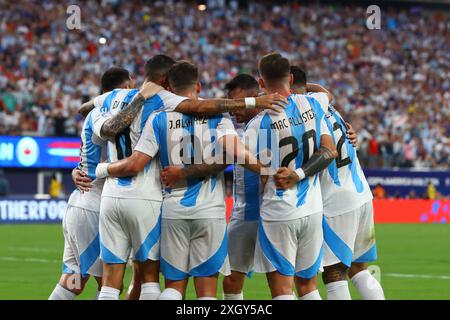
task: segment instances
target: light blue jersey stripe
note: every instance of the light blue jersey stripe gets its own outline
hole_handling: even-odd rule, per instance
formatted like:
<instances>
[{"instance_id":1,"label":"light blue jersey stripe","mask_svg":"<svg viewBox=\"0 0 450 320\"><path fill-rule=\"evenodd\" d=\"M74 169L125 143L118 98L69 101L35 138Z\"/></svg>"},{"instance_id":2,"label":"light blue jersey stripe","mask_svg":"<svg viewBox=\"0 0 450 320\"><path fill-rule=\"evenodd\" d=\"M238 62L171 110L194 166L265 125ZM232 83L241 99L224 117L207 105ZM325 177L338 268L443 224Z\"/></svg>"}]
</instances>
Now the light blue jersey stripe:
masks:
<instances>
[{"instance_id":1,"label":"light blue jersey stripe","mask_svg":"<svg viewBox=\"0 0 450 320\"><path fill-rule=\"evenodd\" d=\"M180 204L186 207L192 207L196 205L197 199L204 179L188 178L187 181L187 189L184 194L183 198L180 200ZM184 135L184 139L190 139L195 136L194 127L194 117L183 114L182 119L183 123L188 124L187 130L189 134L189 136ZM189 158L194 158L194 148L193 143L190 142L189 154L186 156Z\"/></svg>"},{"instance_id":2,"label":"light blue jersey stripe","mask_svg":"<svg viewBox=\"0 0 450 320\"><path fill-rule=\"evenodd\" d=\"M95 181L96 177L95 171L98 164L101 160L101 156L102 150L101 146L94 143L93 140L93 124L92 115L90 112L86 120L85 133L85 137L86 141L85 142L86 158L88 174L89 178Z\"/></svg>"},{"instance_id":3,"label":"light blue jersey stripe","mask_svg":"<svg viewBox=\"0 0 450 320\"><path fill-rule=\"evenodd\" d=\"M305 125L304 124L300 125L291 125L291 135L297 139L299 143L298 149L298 154L295 159L295 168L301 168L303 161L304 157L308 156L303 153L303 143L302 138L305 131ZM297 183L297 208L305 203L306 197L309 187L309 179L303 179ZM296 118L303 122L301 119L301 115L297 107L293 101L291 97L289 97L290 107L286 110L287 118L291 117Z\"/></svg>"}]
</instances>

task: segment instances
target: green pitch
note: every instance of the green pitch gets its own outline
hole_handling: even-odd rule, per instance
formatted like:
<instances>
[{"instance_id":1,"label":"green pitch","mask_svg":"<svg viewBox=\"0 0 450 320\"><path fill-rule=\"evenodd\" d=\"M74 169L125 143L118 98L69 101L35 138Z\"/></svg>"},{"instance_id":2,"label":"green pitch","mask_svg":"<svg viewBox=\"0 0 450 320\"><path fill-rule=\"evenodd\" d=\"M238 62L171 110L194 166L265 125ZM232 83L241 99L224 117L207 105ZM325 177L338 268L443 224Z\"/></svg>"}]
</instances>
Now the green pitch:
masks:
<instances>
[{"instance_id":1,"label":"green pitch","mask_svg":"<svg viewBox=\"0 0 450 320\"><path fill-rule=\"evenodd\" d=\"M450 299L450 225L423 225L419 224L401 225L376 225L377 244L379 259L376 264L381 268L381 280L387 299ZM59 278L61 270L61 260L63 249L63 237L60 225L0 225L0 299L47 299ZM245 299L270 299L264 275L255 274L252 279L248 280L245 287ZM96 291L95 281L91 280L85 291L79 298L85 299L92 299ZM189 285L188 299L194 299L192 284ZM350 284L353 299L359 299L358 295ZM320 280L321 297L325 297L324 287ZM125 281L127 287L130 277L129 270ZM219 298L222 290L219 289Z\"/></svg>"}]
</instances>

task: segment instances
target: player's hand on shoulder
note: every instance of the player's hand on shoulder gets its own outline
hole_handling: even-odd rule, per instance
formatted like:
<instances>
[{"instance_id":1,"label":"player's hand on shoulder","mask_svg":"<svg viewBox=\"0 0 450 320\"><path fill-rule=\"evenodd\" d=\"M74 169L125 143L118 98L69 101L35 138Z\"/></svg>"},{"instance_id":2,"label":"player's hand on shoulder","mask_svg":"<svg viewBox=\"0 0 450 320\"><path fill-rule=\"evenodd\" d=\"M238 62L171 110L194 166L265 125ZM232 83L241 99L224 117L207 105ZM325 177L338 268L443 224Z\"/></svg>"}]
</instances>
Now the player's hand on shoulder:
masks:
<instances>
[{"instance_id":1,"label":"player's hand on shoulder","mask_svg":"<svg viewBox=\"0 0 450 320\"><path fill-rule=\"evenodd\" d=\"M148 81L143 84L140 90L140 94L146 99L151 97L159 92L164 89L163 87L155 83Z\"/></svg>"},{"instance_id":2,"label":"player's hand on shoulder","mask_svg":"<svg viewBox=\"0 0 450 320\"><path fill-rule=\"evenodd\" d=\"M358 147L358 137L354 129L351 125L351 124L346 122L347 130L347 137L352 145L356 148Z\"/></svg>"},{"instance_id":3,"label":"player's hand on shoulder","mask_svg":"<svg viewBox=\"0 0 450 320\"><path fill-rule=\"evenodd\" d=\"M89 192L92 187L92 179L89 178L86 173L81 170L77 168L75 168L72 172L72 178L74 183L79 191L83 193L84 192Z\"/></svg>"},{"instance_id":4,"label":"player's hand on shoulder","mask_svg":"<svg viewBox=\"0 0 450 320\"><path fill-rule=\"evenodd\" d=\"M277 188L282 189L287 189L295 185L299 180L299 178L295 171L296 170L290 169L292 168L281 167L274 176L274 181Z\"/></svg>"},{"instance_id":5,"label":"player's hand on shoulder","mask_svg":"<svg viewBox=\"0 0 450 320\"><path fill-rule=\"evenodd\" d=\"M281 112L282 109L286 108L286 106L288 102L286 98L281 95L277 93L272 93L274 94L263 95L255 98L256 102L256 107L263 109L268 109L273 110L277 112Z\"/></svg>"},{"instance_id":6,"label":"player's hand on shoulder","mask_svg":"<svg viewBox=\"0 0 450 320\"><path fill-rule=\"evenodd\" d=\"M161 171L160 176L161 180L165 187L169 188L173 188L177 183L186 178L183 169L183 167L175 166L167 166Z\"/></svg>"}]
</instances>

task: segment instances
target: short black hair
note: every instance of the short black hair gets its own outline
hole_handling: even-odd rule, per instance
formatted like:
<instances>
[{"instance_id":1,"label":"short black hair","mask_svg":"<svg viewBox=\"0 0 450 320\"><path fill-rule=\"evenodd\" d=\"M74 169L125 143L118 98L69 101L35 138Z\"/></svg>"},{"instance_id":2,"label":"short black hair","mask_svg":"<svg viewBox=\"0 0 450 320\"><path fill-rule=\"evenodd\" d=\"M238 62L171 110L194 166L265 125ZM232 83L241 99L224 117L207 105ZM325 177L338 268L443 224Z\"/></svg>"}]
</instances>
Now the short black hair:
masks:
<instances>
[{"instance_id":1,"label":"short black hair","mask_svg":"<svg viewBox=\"0 0 450 320\"><path fill-rule=\"evenodd\" d=\"M199 74L198 69L195 65L190 62L182 60L175 63L170 69L168 75L168 80L170 87L174 90L182 90L191 86L196 85L199 79Z\"/></svg>"},{"instance_id":2,"label":"short black hair","mask_svg":"<svg viewBox=\"0 0 450 320\"><path fill-rule=\"evenodd\" d=\"M129 71L121 67L112 67L110 68L104 72L101 78L101 93L112 91L114 89L119 88L127 81L131 79Z\"/></svg>"},{"instance_id":3,"label":"short black hair","mask_svg":"<svg viewBox=\"0 0 450 320\"><path fill-rule=\"evenodd\" d=\"M282 55L277 52L273 52L266 55L260 60L259 65L259 72L263 79L267 82L272 82L281 80L290 77L290 64L288 59L283 57Z\"/></svg>"},{"instance_id":4,"label":"short black hair","mask_svg":"<svg viewBox=\"0 0 450 320\"><path fill-rule=\"evenodd\" d=\"M145 71L145 79L149 81L157 81L167 76L167 74L171 67L175 64L175 60L168 56L163 54L158 54L147 60L144 67Z\"/></svg>"},{"instance_id":5,"label":"short black hair","mask_svg":"<svg viewBox=\"0 0 450 320\"><path fill-rule=\"evenodd\" d=\"M292 65L290 68L291 73L293 76L293 87L301 88L302 87L306 87L307 79L307 74L305 70L302 66L298 65Z\"/></svg>"},{"instance_id":6,"label":"short black hair","mask_svg":"<svg viewBox=\"0 0 450 320\"><path fill-rule=\"evenodd\" d=\"M229 92L238 88L244 90L253 90L258 91L259 89L259 85L256 79L252 76L248 74L240 74L236 76L225 85L225 90Z\"/></svg>"}]
</instances>

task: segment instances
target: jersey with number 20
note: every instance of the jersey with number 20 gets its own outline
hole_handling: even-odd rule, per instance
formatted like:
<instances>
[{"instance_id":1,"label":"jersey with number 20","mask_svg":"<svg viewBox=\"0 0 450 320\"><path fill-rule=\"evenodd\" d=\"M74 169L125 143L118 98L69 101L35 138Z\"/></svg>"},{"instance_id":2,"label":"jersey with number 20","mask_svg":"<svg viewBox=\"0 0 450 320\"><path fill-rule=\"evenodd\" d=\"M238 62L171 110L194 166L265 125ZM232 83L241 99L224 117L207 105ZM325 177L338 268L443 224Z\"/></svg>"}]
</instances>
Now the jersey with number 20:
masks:
<instances>
[{"instance_id":1,"label":"jersey with number 20","mask_svg":"<svg viewBox=\"0 0 450 320\"><path fill-rule=\"evenodd\" d=\"M265 111L256 116L249 124L245 133L244 141L248 145L250 152L254 153L264 165L269 163L273 174L281 167L288 167L294 169L300 168L320 146L321 135L330 134L326 125L324 107L328 106L328 97L323 93L316 93L312 95L303 95L293 94L288 97L288 105L280 114L273 111ZM317 213L323 212L320 184L317 174L299 181L295 186L285 190L277 189L272 175L270 175L264 187L261 206L261 218L266 221L272 221L293 220Z\"/></svg>"}]
</instances>

